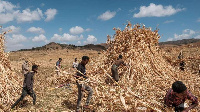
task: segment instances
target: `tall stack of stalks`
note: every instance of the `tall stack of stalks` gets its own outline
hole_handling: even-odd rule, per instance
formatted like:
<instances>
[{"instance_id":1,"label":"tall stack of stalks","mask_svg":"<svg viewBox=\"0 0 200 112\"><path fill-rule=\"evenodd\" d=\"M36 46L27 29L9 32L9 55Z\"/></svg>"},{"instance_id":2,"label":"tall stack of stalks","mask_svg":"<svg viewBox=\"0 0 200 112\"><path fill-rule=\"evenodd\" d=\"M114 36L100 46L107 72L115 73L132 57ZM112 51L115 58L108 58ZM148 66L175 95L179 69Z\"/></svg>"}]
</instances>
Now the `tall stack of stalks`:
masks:
<instances>
[{"instance_id":1,"label":"tall stack of stalks","mask_svg":"<svg viewBox=\"0 0 200 112\"><path fill-rule=\"evenodd\" d=\"M171 88L172 83L178 80L183 81L191 92L200 99L200 82L200 77L198 76L183 72L177 70L168 63L163 57L163 53L160 49L158 45L158 41L160 37L157 30L153 31L152 32L150 28L146 28L143 24L142 26L137 24L133 26L129 23L126 28L122 30L114 28L116 32L113 40L108 35L108 39L107 43L109 47L98 60L91 62L89 66L93 66L92 67L89 74L91 79L91 83L87 83L92 86L94 91L93 100L93 106L95 110L102 111L114 111L112 112L121 111L153 111L171 111L164 108L163 99L168 89ZM129 66L120 66L118 69L120 75L120 79L118 83L114 82L111 77L111 67L114 62L121 53L125 62ZM200 109L195 108L194 111L200 111Z\"/></svg>"},{"instance_id":2,"label":"tall stack of stalks","mask_svg":"<svg viewBox=\"0 0 200 112\"><path fill-rule=\"evenodd\" d=\"M8 54L4 52L4 50L5 36L3 36L7 33L5 32L1 34L0 35L0 66L0 111L5 111L9 109L11 104L13 103L14 98L18 97L19 93L19 83L21 80L21 78L16 74L15 74L11 71L10 62L8 59Z\"/></svg>"}]
</instances>

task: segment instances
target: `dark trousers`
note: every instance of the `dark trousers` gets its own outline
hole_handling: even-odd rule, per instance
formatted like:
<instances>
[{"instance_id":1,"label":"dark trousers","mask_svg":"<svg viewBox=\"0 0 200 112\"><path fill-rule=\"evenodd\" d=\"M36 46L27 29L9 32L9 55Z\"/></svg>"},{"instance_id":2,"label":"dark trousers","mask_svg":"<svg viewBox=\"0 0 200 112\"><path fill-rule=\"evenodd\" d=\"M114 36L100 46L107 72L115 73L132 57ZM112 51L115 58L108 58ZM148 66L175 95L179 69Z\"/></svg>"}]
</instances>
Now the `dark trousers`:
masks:
<instances>
[{"instance_id":1,"label":"dark trousers","mask_svg":"<svg viewBox=\"0 0 200 112\"><path fill-rule=\"evenodd\" d=\"M81 102L83 95L83 90L89 91L87 92L89 93L86 101L86 105L89 105L91 99L93 94L93 91L91 87L85 84L81 84L77 83L78 91L78 95L77 106L77 110L81 109L80 108Z\"/></svg>"},{"instance_id":2,"label":"dark trousers","mask_svg":"<svg viewBox=\"0 0 200 112\"><path fill-rule=\"evenodd\" d=\"M174 112L182 112L184 109L184 103L181 104L177 106L176 106L174 110L176 111Z\"/></svg>"},{"instance_id":3,"label":"dark trousers","mask_svg":"<svg viewBox=\"0 0 200 112\"><path fill-rule=\"evenodd\" d=\"M112 70L112 76L117 83L119 80L118 70L116 65L112 65L111 72Z\"/></svg>"},{"instance_id":4,"label":"dark trousers","mask_svg":"<svg viewBox=\"0 0 200 112\"><path fill-rule=\"evenodd\" d=\"M31 92L26 89L28 88L23 88L22 91L21 97L10 107L13 108L21 101L22 101L27 94L31 96L33 99L33 104L35 105L36 100L36 96L33 90L31 90Z\"/></svg>"}]
</instances>

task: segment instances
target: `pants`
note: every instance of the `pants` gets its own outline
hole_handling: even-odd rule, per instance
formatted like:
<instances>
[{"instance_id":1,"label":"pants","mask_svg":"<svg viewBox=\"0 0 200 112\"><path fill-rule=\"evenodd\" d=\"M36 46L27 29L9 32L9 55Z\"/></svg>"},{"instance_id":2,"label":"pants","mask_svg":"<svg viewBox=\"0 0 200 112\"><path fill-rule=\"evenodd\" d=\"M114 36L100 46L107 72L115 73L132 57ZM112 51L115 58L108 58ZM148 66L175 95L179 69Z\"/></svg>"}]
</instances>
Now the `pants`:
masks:
<instances>
[{"instance_id":1,"label":"pants","mask_svg":"<svg viewBox=\"0 0 200 112\"><path fill-rule=\"evenodd\" d=\"M28 88L23 88L22 91L21 97L10 107L13 108L21 101L22 101L27 94L30 95L33 99L33 104L35 105L36 100L36 96L33 90L32 90L31 94L27 89Z\"/></svg>"},{"instance_id":2,"label":"pants","mask_svg":"<svg viewBox=\"0 0 200 112\"><path fill-rule=\"evenodd\" d=\"M182 112L184 109L184 103L181 104L175 107L175 112Z\"/></svg>"},{"instance_id":3,"label":"pants","mask_svg":"<svg viewBox=\"0 0 200 112\"><path fill-rule=\"evenodd\" d=\"M116 65L112 65L111 72L112 70L112 76L117 83L119 80L118 70Z\"/></svg>"},{"instance_id":4,"label":"pants","mask_svg":"<svg viewBox=\"0 0 200 112\"><path fill-rule=\"evenodd\" d=\"M87 92L89 93L86 101L86 105L89 105L90 101L92 97L93 91L91 87L85 84L81 84L77 83L78 91L78 95L77 106L77 110L81 109L80 108L81 102L83 95L83 90L89 91Z\"/></svg>"}]
</instances>

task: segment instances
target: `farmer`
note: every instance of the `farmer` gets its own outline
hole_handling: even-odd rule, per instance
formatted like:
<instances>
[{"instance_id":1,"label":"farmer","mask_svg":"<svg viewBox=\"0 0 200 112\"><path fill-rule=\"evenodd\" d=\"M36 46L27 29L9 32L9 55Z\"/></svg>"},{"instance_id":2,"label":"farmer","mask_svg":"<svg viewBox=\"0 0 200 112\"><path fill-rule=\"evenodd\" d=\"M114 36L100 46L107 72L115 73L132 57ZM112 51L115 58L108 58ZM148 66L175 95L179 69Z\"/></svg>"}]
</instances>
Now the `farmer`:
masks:
<instances>
[{"instance_id":1,"label":"farmer","mask_svg":"<svg viewBox=\"0 0 200 112\"><path fill-rule=\"evenodd\" d=\"M179 65L180 65L180 68L183 72L185 68L185 62L183 61L181 61Z\"/></svg>"},{"instance_id":2,"label":"farmer","mask_svg":"<svg viewBox=\"0 0 200 112\"><path fill-rule=\"evenodd\" d=\"M180 68L180 70L184 71L185 66L185 62L183 60L183 53L181 49L181 52L179 54L178 59L181 60L179 64Z\"/></svg>"},{"instance_id":3,"label":"farmer","mask_svg":"<svg viewBox=\"0 0 200 112\"><path fill-rule=\"evenodd\" d=\"M181 81L177 81L172 84L172 88L169 89L164 99L164 104L169 107L173 107L175 108L175 112L187 112L198 105L198 101L197 97L194 96ZM186 100L186 99L190 100L192 102L192 106L191 104L188 108L184 108L184 103Z\"/></svg>"},{"instance_id":4,"label":"farmer","mask_svg":"<svg viewBox=\"0 0 200 112\"><path fill-rule=\"evenodd\" d=\"M78 64L77 71L76 75L77 81L76 81L78 89L78 95L77 106L77 110L75 111L80 112L80 108L81 102L83 95L83 93L85 90L88 91L88 96L86 101L86 105L85 103L84 108L89 108L89 104L92 97L93 91L91 87L85 84L83 84L79 83L78 79L83 79L83 80L88 78L86 75L86 70L85 66L89 61L89 57L87 56L83 56L82 59L81 63Z\"/></svg>"},{"instance_id":5,"label":"farmer","mask_svg":"<svg viewBox=\"0 0 200 112\"><path fill-rule=\"evenodd\" d=\"M56 72L58 76L61 68L61 64L62 58L58 58L60 59L56 62Z\"/></svg>"},{"instance_id":6,"label":"farmer","mask_svg":"<svg viewBox=\"0 0 200 112\"><path fill-rule=\"evenodd\" d=\"M77 68L78 66L77 58L75 58L75 61L73 63L73 68Z\"/></svg>"},{"instance_id":7,"label":"farmer","mask_svg":"<svg viewBox=\"0 0 200 112\"><path fill-rule=\"evenodd\" d=\"M118 69L117 68L121 65L125 65L126 67L126 65L122 59L122 55L119 55L118 59L115 61L111 68L112 74L112 76L117 83L119 80Z\"/></svg>"},{"instance_id":8,"label":"farmer","mask_svg":"<svg viewBox=\"0 0 200 112\"><path fill-rule=\"evenodd\" d=\"M38 66L37 65L33 65L32 67L32 71L31 71L26 74L24 74L24 80L22 92L21 97L11 106L12 110L22 99L23 101L23 99L27 94L31 96L33 99L33 105L35 105L36 100L36 96L34 91L33 90L33 81L34 83L33 77L35 74L36 72L37 74Z\"/></svg>"},{"instance_id":9,"label":"farmer","mask_svg":"<svg viewBox=\"0 0 200 112\"><path fill-rule=\"evenodd\" d=\"M29 67L28 60L24 60L26 61L22 64L22 73L23 75L29 72Z\"/></svg>"}]
</instances>

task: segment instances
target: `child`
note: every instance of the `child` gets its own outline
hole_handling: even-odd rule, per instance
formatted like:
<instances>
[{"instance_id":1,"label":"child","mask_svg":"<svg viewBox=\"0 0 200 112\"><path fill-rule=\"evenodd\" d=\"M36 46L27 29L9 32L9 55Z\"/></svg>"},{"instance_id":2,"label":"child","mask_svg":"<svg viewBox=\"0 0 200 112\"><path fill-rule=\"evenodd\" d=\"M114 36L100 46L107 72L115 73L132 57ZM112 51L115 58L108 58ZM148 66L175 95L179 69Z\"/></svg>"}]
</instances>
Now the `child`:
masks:
<instances>
[{"instance_id":1,"label":"child","mask_svg":"<svg viewBox=\"0 0 200 112\"><path fill-rule=\"evenodd\" d=\"M35 105L36 100L36 96L34 91L33 90L33 81L34 83L33 77L35 74L36 72L37 74L38 66L37 65L33 65L32 67L32 71L27 73L28 74L24 74L24 78L25 76L24 80L22 92L21 97L11 106L12 110L20 101L24 99L24 98L27 94L31 96L33 99L33 104Z\"/></svg>"},{"instance_id":2,"label":"child","mask_svg":"<svg viewBox=\"0 0 200 112\"><path fill-rule=\"evenodd\" d=\"M169 89L164 99L164 104L168 106L169 107L175 107L175 112L187 112L198 105L198 101L197 97L194 96L181 81L177 81L172 84L172 88ZM184 108L184 103L186 100L187 99L192 101L192 106L191 104L188 108Z\"/></svg>"}]
</instances>

